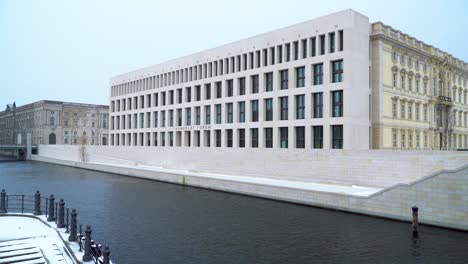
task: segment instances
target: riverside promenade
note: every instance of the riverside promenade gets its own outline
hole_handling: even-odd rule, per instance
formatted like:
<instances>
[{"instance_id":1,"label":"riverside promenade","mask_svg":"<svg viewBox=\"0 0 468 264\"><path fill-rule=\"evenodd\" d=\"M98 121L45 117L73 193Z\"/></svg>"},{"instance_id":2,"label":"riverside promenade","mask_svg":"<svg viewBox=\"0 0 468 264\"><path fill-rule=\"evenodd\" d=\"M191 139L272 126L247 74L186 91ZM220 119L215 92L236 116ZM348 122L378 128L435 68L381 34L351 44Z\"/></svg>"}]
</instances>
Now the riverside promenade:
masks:
<instances>
[{"instance_id":1,"label":"riverside promenade","mask_svg":"<svg viewBox=\"0 0 468 264\"><path fill-rule=\"evenodd\" d=\"M122 154L124 148L90 147L87 151L87 162L80 162L78 149L71 146L39 146L39 155L32 155L34 160L149 179L248 195L369 215L405 221L410 221L412 216L411 209L414 205L420 208L420 223L463 230L468 230L468 166L468 157L465 153L449 152L430 152L378 151L358 152L347 157L351 162L344 162L335 166L352 172L339 177L333 175L327 179L327 175L336 174L324 160L327 155L333 155L337 161L346 159L340 152L332 153L322 152L320 160L322 164L310 162L303 152L304 159L297 152L295 157L301 159L291 163L292 168L283 165L283 175L276 174L269 177L260 173L253 176L255 172L242 174L226 168L237 162L235 152L226 154L221 158L208 157L209 153L200 151L198 157L196 151L186 150L188 154L193 154L191 163L183 161L188 157L180 156L180 168L174 168L170 162L176 162L177 153L147 149L138 153L126 148L126 160ZM267 163L260 152L256 160L245 156L245 162L254 164L264 162L266 167L270 166L278 170L281 165L270 155L271 163ZM209 171L203 170L206 159L211 159L212 164L221 164L221 159L230 165L216 167ZM152 157L155 161L145 160L139 162L134 159L142 155ZM381 163L376 173L374 165L379 163L385 158L389 164ZM302 166L303 175L298 175L297 166ZM316 178L310 171L318 172ZM215 170L225 170L226 173L220 173ZM239 169L247 170L249 165ZM193 167L200 163L198 170ZM289 173L291 177L283 176Z\"/></svg>"}]
</instances>

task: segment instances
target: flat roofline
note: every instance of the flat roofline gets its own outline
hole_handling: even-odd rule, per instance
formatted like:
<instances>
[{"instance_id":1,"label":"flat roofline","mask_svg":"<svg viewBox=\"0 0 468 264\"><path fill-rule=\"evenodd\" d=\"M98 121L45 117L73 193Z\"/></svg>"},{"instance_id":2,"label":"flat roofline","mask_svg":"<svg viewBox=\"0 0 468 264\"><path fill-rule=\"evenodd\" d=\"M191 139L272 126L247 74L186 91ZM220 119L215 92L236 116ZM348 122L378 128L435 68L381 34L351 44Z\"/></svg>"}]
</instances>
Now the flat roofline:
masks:
<instances>
[{"instance_id":1,"label":"flat roofline","mask_svg":"<svg viewBox=\"0 0 468 264\"><path fill-rule=\"evenodd\" d=\"M205 53L233 45L239 43L251 40L277 32L285 31L285 30L303 25L318 20L333 16L340 14L348 13L352 13L368 19L368 17L352 9L347 9L325 15L301 22L277 29L276 29L245 38L235 41L230 42L225 44L186 55L165 61L159 63L144 67L128 72L111 77L110 84L118 79L125 78L132 79L136 77L130 75L134 74L149 75L149 73L139 73L142 71L152 71L152 70L156 72L156 68L169 63L174 62ZM190 65L186 67L194 66L195 65Z\"/></svg>"},{"instance_id":2,"label":"flat roofline","mask_svg":"<svg viewBox=\"0 0 468 264\"><path fill-rule=\"evenodd\" d=\"M109 109L109 105L91 104L84 103L68 102L63 101L47 100L39 100L41 101L36 101L31 103L19 106L18 106L13 110L16 111L21 110L32 107L39 106L42 104L52 104L68 106L90 107L93 108L105 108ZM1 111L0 113L4 113L7 111Z\"/></svg>"}]
</instances>

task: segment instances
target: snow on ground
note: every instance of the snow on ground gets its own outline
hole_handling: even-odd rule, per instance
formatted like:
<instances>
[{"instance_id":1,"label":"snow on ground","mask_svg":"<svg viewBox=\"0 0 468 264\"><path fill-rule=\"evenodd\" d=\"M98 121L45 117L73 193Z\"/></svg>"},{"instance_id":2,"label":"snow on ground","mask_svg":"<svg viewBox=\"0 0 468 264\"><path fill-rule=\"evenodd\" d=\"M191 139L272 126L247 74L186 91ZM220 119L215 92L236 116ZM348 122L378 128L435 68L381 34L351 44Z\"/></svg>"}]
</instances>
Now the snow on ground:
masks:
<instances>
[{"instance_id":1,"label":"snow on ground","mask_svg":"<svg viewBox=\"0 0 468 264\"><path fill-rule=\"evenodd\" d=\"M132 166L115 164L88 162L90 163L111 166L135 169L151 171L164 173L168 173L189 176L225 180L236 182L248 183L279 187L283 187L311 191L325 192L359 196L366 197L382 190L384 188L358 186L356 185L347 185L331 184L312 182L307 182L266 178L243 176L230 175L210 173L197 172L186 170L169 169L157 166L141 165Z\"/></svg>"}]
</instances>

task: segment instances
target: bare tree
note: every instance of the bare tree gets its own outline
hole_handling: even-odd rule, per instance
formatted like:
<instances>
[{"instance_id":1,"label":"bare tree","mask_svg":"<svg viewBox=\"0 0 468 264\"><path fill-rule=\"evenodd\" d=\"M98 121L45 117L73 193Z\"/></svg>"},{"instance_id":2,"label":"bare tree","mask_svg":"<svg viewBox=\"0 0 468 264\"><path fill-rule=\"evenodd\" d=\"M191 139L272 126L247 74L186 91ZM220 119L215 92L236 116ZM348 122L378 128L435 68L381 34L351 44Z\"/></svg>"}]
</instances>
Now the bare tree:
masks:
<instances>
[{"instance_id":1,"label":"bare tree","mask_svg":"<svg viewBox=\"0 0 468 264\"><path fill-rule=\"evenodd\" d=\"M79 146L80 161L82 162L86 162L87 160L88 155L87 151L87 147L88 141L87 136L84 135L80 137L79 140L80 148Z\"/></svg>"}]
</instances>

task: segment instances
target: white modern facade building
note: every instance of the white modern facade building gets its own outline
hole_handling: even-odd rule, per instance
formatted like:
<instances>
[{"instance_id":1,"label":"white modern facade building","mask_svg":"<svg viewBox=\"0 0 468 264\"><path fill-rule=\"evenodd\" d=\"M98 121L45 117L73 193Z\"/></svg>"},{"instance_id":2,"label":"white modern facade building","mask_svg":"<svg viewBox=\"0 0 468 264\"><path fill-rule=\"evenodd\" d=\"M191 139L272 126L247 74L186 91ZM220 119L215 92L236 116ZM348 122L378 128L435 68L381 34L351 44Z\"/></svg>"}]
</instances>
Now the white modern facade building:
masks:
<instances>
[{"instance_id":1,"label":"white modern facade building","mask_svg":"<svg viewBox=\"0 0 468 264\"><path fill-rule=\"evenodd\" d=\"M220 47L112 78L111 83L110 145L210 147L257 148L323 148L368 149L370 144L369 85L369 23L367 18L352 10L348 10L236 42Z\"/></svg>"}]
</instances>

